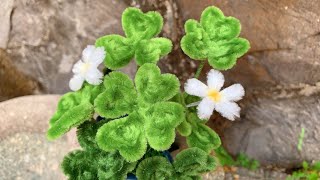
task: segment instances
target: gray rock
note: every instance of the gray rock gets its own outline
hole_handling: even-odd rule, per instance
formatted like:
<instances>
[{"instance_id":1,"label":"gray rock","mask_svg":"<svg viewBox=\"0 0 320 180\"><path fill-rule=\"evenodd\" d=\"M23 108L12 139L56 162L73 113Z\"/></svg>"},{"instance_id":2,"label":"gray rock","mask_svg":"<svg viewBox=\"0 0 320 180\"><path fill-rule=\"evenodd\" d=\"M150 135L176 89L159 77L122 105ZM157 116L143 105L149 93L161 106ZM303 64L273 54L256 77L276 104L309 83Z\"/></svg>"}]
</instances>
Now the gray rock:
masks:
<instances>
[{"instance_id":1,"label":"gray rock","mask_svg":"<svg viewBox=\"0 0 320 180\"><path fill-rule=\"evenodd\" d=\"M11 14L13 7L13 0L2 0L0 3L1 10L0 13L0 20L1 24L0 29L0 48L6 48L8 42L10 29L10 20Z\"/></svg>"},{"instance_id":2,"label":"gray rock","mask_svg":"<svg viewBox=\"0 0 320 180\"><path fill-rule=\"evenodd\" d=\"M75 131L68 133L68 135L63 137L56 141L52 142L47 141L45 134L48 127L48 122L55 110L58 100L60 96L56 95L43 95L41 96L29 96L14 99L0 103L0 168L1 166L0 175L1 179L7 180L16 179L46 179L50 180L59 179L66 179L59 167L63 157L65 155L72 150L79 147L76 141L75 135Z\"/></svg>"},{"instance_id":3,"label":"gray rock","mask_svg":"<svg viewBox=\"0 0 320 180\"><path fill-rule=\"evenodd\" d=\"M278 170L259 169L258 169L254 171L246 169L241 167L237 167L235 172L226 172L225 175L225 180L267 180L282 180L286 179L287 176L288 175ZM214 180L216 179L211 179Z\"/></svg>"},{"instance_id":4,"label":"gray rock","mask_svg":"<svg viewBox=\"0 0 320 180\"><path fill-rule=\"evenodd\" d=\"M38 80L44 87L47 93L62 93L69 91L68 82L71 76L71 70L72 66L81 56L81 52L87 45L94 44L96 38L107 34L118 33L122 33L121 24L121 14L127 5L123 2L112 0L101 0L93 1L79 0L61 1L51 0L47 1L37 0L27 0L23 1L15 1L14 8L11 17L11 29L8 38L7 50L11 55L14 60L14 64L23 72Z\"/></svg>"}]
</instances>

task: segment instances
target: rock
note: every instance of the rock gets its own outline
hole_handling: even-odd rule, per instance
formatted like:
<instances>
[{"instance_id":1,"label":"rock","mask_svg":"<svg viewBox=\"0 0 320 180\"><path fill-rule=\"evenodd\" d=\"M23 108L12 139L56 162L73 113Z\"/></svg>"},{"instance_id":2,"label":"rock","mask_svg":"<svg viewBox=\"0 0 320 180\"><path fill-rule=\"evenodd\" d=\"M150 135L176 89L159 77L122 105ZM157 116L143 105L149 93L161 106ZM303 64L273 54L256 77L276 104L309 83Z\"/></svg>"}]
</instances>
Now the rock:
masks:
<instances>
[{"instance_id":1,"label":"rock","mask_svg":"<svg viewBox=\"0 0 320 180\"><path fill-rule=\"evenodd\" d=\"M227 84L236 82L244 85L246 89L246 95L245 100L241 101L242 112L240 121L221 123L221 117L213 118L214 128L219 132L226 147L233 155L243 152L258 160L264 165L273 165L290 168L300 166L302 160L319 160L320 133L319 129L320 125L318 121L320 116L319 112L320 100L319 86L320 78L320 44L320 21L319 2L315 0L306 2L302 0L294 1L245 1L239 0L215 1L211 0L207 1L177 0L177 11L183 21L192 18L198 20L202 10L211 5L215 5L222 9L227 16L233 16L241 20L242 26L242 36L248 39L252 45L250 51L245 57L241 58L233 69L225 72ZM306 128L306 135L301 153L297 149L298 137L302 127ZM204 70L205 73L211 68L207 65ZM204 72L201 79L205 79Z\"/></svg>"},{"instance_id":2,"label":"rock","mask_svg":"<svg viewBox=\"0 0 320 180\"><path fill-rule=\"evenodd\" d=\"M8 54L4 50L0 49L0 101L3 101L12 98L25 95L28 95L40 92L41 90L40 86L38 82L22 73L14 66L12 61Z\"/></svg>"},{"instance_id":3,"label":"rock","mask_svg":"<svg viewBox=\"0 0 320 180\"><path fill-rule=\"evenodd\" d=\"M78 145L75 141L75 131L74 131L54 142L50 142L46 140L45 133L48 127L48 122L55 111L58 100L60 96L56 95L41 95L37 96L29 96L17 98L0 103L0 168L1 166L0 177L5 180L16 179L46 179L50 180L59 179L66 179L59 168L59 164L61 163L63 156L72 150L78 147Z\"/></svg>"},{"instance_id":4,"label":"rock","mask_svg":"<svg viewBox=\"0 0 320 180\"><path fill-rule=\"evenodd\" d=\"M68 86L68 82L71 76L71 69L73 65L81 56L82 50L88 45L95 43L95 39L103 35L115 33L122 34L121 21L121 15L123 10L127 7L127 3L110 0L98 0L93 2L84 0L61 1L51 0L46 1L38 0L26 0L22 1L14 1L14 8L11 17L11 29L8 39L7 50L11 55L14 62L18 69L34 78L42 84L45 89L45 93L64 93L69 90Z\"/></svg>"},{"instance_id":5,"label":"rock","mask_svg":"<svg viewBox=\"0 0 320 180\"><path fill-rule=\"evenodd\" d=\"M10 30L10 20L11 14L13 7L13 0L4 0L0 2L1 11L0 12L0 18L1 22L0 31L0 48L6 48L8 41L9 34Z\"/></svg>"},{"instance_id":6,"label":"rock","mask_svg":"<svg viewBox=\"0 0 320 180\"><path fill-rule=\"evenodd\" d=\"M240 167L235 167L235 172L225 172L225 180L253 180L257 179L262 180L275 180L286 179L287 176L288 175L278 170L274 170L262 169L261 168L254 171L250 170Z\"/></svg>"}]
</instances>

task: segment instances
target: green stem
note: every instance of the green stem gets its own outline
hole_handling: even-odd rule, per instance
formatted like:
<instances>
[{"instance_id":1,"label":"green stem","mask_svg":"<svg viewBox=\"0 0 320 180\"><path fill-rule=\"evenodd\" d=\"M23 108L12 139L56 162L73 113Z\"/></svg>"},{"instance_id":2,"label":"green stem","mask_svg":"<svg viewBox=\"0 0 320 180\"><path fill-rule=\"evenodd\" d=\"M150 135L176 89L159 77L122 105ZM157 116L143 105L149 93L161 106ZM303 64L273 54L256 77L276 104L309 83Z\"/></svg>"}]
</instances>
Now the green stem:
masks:
<instances>
[{"instance_id":1,"label":"green stem","mask_svg":"<svg viewBox=\"0 0 320 180\"><path fill-rule=\"evenodd\" d=\"M198 79L200 75L205 64L205 61L201 61L201 62L198 67L196 72L194 78Z\"/></svg>"}]
</instances>

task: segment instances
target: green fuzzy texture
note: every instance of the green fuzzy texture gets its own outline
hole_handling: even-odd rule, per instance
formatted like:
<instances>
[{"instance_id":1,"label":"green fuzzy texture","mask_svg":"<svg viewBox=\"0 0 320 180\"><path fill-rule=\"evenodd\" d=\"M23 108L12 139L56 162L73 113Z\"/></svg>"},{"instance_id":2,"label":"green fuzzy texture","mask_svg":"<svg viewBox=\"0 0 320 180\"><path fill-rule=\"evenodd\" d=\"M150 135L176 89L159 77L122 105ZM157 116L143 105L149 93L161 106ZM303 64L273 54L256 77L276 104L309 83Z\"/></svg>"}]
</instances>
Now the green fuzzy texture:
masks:
<instances>
[{"instance_id":1,"label":"green fuzzy texture","mask_svg":"<svg viewBox=\"0 0 320 180\"><path fill-rule=\"evenodd\" d=\"M83 123L83 122L91 119L94 113L93 100L103 91L104 87L102 85L96 86L86 84L80 91L67 93L59 101L57 110L51 119L49 123L50 126L47 132L47 137L50 141L58 138L70 130L71 128L76 127Z\"/></svg>"},{"instance_id":2,"label":"green fuzzy texture","mask_svg":"<svg viewBox=\"0 0 320 180\"><path fill-rule=\"evenodd\" d=\"M136 107L137 102L136 100L137 94L134 88L134 85L131 79L127 75L120 72L113 72L106 75L104 81L105 91L99 95L96 99L94 103L96 112L100 115L104 117L111 118L117 118L124 115L131 113Z\"/></svg>"},{"instance_id":3,"label":"green fuzzy texture","mask_svg":"<svg viewBox=\"0 0 320 180\"><path fill-rule=\"evenodd\" d=\"M184 108L180 104L172 102L159 102L150 108L147 112L145 124L146 137L147 137L149 145L154 149L159 151L169 149L175 138L175 128L184 121L185 116L184 115Z\"/></svg>"},{"instance_id":4,"label":"green fuzzy texture","mask_svg":"<svg viewBox=\"0 0 320 180\"><path fill-rule=\"evenodd\" d=\"M171 165L166 158L158 156L147 158L142 161L138 166L136 173L137 178L140 180L156 180L160 179L179 180L188 180L201 179L199 174L211 171L216 168L216 164L215 159L200 149L195 147L196 148L191 148L181 151L176 157L175 161Z\"/></svg>"},{"instance_id":5,"label":"green fuzzy texture","mask_svg":"<svg viewBox=\"0 0 320 180\"><path fill-rule=\"evenodd\" d=\"M179 90L179 80L173 75L169 74L161 75L160 70L155 64L146 63L139 68L135 78L136 90L131 80L120 72L113 72L109 74L111 79L105 78L106 91L99 95L95 102L95 106L98 114L107 118L127 115L129 116L105 123L97 132L96 140L100 148L109 152L119 151L122 156L128 161L133 162L142 158L146 151L147 147L147 143L154 149L159 151L169 149L175 138L175 128L185 120L185 109L181 104L173 102L168 102L168 100L175 96ZM129 106L113 106L110 108L105 105L109 102L115 102L118 104L126 104L129 102L137 102L133 108L128 108ZM111 89L115 92L134 92L137 90L138 94L130 93L123 93L111 94L108 90ZM109 101L108 94L110 94L110 98L117 96L116 100ZM153 93L149 88L155 89L158 93Z\"/></svg>"},{"instance_id":6,"label":"green fuzzy texture","mask_svg":"<svg viewBox=\"0 0 320 180\"><path fill-rule=\"evenodd\" d=\"M77 137L80 144L83 150L76 150L71 152L64 157L61 167L65 175L71 180L75 180L79 179L84 180L89 180L93 179L104 180L108 179L111 180L117 180L126 179L128 173L134 170L136 163L130 163L125 160L118 152L109 153L99 149L95 140L97 129L107 122L102 121L98 122L91 121L87 121L79 126L77 130Z\"/></svg>"},{"instance_id":7,"label":"green fuzzy texture","mask_svg":"<svg viewBox=\"0 0 320 180\"><path fill-rule=\"evenodd\" d=\"M185 137L190 135L192 132L192 127L190 123L185 120L185 121L182 122L177 128L177 129L180 134L180 135L185 136Z\"/></svg>"},{"instance_id":8,"label":"green fuzzy texture","mask_svg":"<svg viewBox=\"0 0 320 180\"><path fill-rule=\"evenodd\" d=\"M189 147L197 147L209 153L214 149L218 148L221 145L221 141L219 135L213 130L209 127L202 123L195 113L190 113L187 118L190 123L192 127L192 131L190 135L187 138L187 143Z\"/></svg>"},{"instance_id":9,"label":"green fuzzy texture","mask_svg":"<svg viewBox=\"0 0 320 180\"><path fill-rule=\"evenodd\" d=\"M107 123L99 129L96 136L96 140L100 148L104 150L109 152L113 152L119 150L120 154L128 161L132 162L136 161L142 157L145 153L147 148L147 141L145 137L143 126L143 118L137 113L132 113L127 117Z\"/></svg>"},{"instance_id":10,"label":"green fuzzy texture","mask_svg":"<svg viewBox=\"0 0 320 180\"><path fill-rule=\"evenodd\" d=\"M137 64L141 66L146 63L157 63L161 57L166 55L171 52L172 47L172 43L169 39L165 38L152 38L159 34L162 28L163 24L163 19L161 15L157 12L153 12L143 13L140 9L134 8L128 8L123 12L122 19L122 26L125 33L126 37L123 37L119 35L109 35L98 38L95 45L98 47L104 47L106 54L105 58L104 63L107 68L115 70L125 66L130 62L132 58L135 58Z\"/></svg>"},{"instance_id":11,"label":"green fuzzy texture","mask_svg":"<svg viewBox=\"0 0 320 180\"><path fill-rule=\"evenodd\" d=\"M172 98L179 92L180 84L178 79L175 75L169 74L161 74L161 72L159 68L153 64L147 64L143 65L145 66L141 66L136 74L135 79L136 88L141 100L147 103L151 104L162 101L166 101Z\"/></svg>"},{"instance_id":12,"label":"green fuzzy texture","mask_svg":"<svg viewBox=\"0 0 320 180\"><path fill-rule=\"evenodd\" d=\"M147 158L140 163L137 169L136 174L137 178L140 180L163 180L170 179L171 176L172 178L173 172L174 172L173 167L167 159L163 157L159 156L157 156L153 157Z\"/></svg>"},{"instance_id":13,"label":"green fuzzy texture","mask_svg":"<svg viewBox=\"0 0 320 180\"><path fill-rule=\"evenodd\" d=\"M208 59L210 65L214 68L220 70L226 70L231 68L235 65L238 58L242 56L247 52L250 47L249 43L246 39L238 37L240 33L241 29L241 25L238 19L231 17L225 17L222 11L216 7L212 6L207 8L203 11L199 23L195 20L188 20L185 24L185 29L186 35L182 38L181 43L181 47L185 54L186 54L191 58L197 60L204 60Z\"/></svg>"}]
</instances>

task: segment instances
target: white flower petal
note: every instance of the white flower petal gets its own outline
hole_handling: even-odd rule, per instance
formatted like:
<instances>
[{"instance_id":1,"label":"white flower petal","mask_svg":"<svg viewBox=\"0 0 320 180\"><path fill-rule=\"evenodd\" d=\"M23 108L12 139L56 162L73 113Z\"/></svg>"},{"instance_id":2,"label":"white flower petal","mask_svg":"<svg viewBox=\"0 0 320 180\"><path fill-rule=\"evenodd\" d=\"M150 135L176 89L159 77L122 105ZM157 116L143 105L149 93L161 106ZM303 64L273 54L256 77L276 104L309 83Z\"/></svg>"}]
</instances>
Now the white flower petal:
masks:
<instances>
[{"instance_id":1,"label":"white flower petal","mask_svg":"<svg viewBox=\"0 0 320 180\"><path fill-rule=\"evenodd\" d=\"M197 79L193 78L188 80L187 81L184 86L185 92L188 94L200 97L206 97L207 95L208 87L203 83Z\"/></svg>"},{"instance_id":2,"label":"white flower petal","mask_svg":"<svg viewBox=\"0 0 320 180\"><path fill-rule=\"evenodd\" d=\"M76 75L72 77L69 82L69 86L71 90L76 91L80 90L84 82L84 78L78 75Z\"/></svg>"},{"instance_id":3,"label":"white flower petal","mask_svg":"<svg viewBox=\"0 0 320 180\"><path fill-rule=\"evenodd\" d=\"M216 104L215 109L224 117L228 119L234 121L236 117L240 117L240 108L237 103L231 102L225 101L227 102L221 102Z\"/></svg>"},{"instance_id":4,"label":"white flower petal","mask_svg":"<svg viewBox=\"0 0 320 180\"><path fill-rule=\"evenodd\" d=\"M90 57L91 57L95 50L95 46L91 45L89 45L83 50L82 55L82 60L86 63L90 62Z\"/></svg>"},{"instance_id":5,"label":"white flower petal","mask_svg":"<svg viewBox=\"0 0 320 180\"><path fill-rule=\"evenodd\" d=\"M94 68L91 68L87 73L85 77L85 80L90 84L95 85L99 85L102 81L103 73L101 73L98 69Z\"/></svg>"},{"instance_id":6,"label":"white flower petal","mask_svg":"<svg viewBox=\"0 0 320 180\"><path fill-rule=\"evenodd\" d=\"M207 83L209 88L212 89L217 90L215 91L220 91L220 89L221 89L223 85L225 80L224 81L224 77L222 73L216 70L212 69L213 70L210 70L207 76Z\"/></svg>"},{"instance_id":7,"label":"white flower petal","mask_svg":"<svg viewBox=\"0 0 320 180\"><path fill-rule=\"evenodd\" d=\"M197 108L198 117L201 119L209 119L213 113L215 107L215 103L211 100L208 98L204 98L200 103Z\"/></svg>"},{"instance_id":8,"label":"white flower petal","mask_svg":"<svg viewBox=\"0 0 320 180\"><path fill-rule=\"evenodd\" d=\"M82 57L84 62L90 63L91 64L97 67L98 66L102 63L104 59L106 54L104 49L103 47L99 47L95 48L97 47L90 45L84 49Z\"/></svg>"},{"instance_id":9,"label":"white flower petal","mask_svg":"<svg viewBox=\"0 0 320 180\"><path fill-rule=\"evenodd\" d=\"M220 92L222 97L224 101L236 101L241 100L245 93L243 86L240 84L235 84L229 87L224 89Z\"/></svg>"},{"instance_id":10,"label":"white flower petal","mask_svg":"<svg viewBox=\"0 0 320 180\"><path fill-rule=\"evenodd\" d=\"M75 74L80 74L81 72L81 67L82 67L84 63L80 60L78 61L74 64L74 65L72 69L72 72Z\"/></svg>"}]
</instances>

